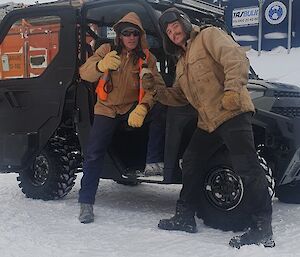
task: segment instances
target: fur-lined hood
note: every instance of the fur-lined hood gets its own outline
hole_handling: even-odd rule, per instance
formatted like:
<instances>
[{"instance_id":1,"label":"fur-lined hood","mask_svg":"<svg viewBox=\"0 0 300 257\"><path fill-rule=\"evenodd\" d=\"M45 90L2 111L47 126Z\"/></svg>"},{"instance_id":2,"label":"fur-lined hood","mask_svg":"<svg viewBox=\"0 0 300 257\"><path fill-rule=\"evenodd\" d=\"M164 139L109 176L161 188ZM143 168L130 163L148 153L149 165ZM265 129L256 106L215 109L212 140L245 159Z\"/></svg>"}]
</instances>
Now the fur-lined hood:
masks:
<instances>
[{"instance_id":1,"label":"fur-lined hood","mask_svg":"<svg viewBox=\"0 0 300 257\"><path fill-rule=\"evenodd\" d=\"M114 25L113 28L117 35L116 34L115 43L117 45L119 45L120 27L125 23L129 23L133 25L139 29L141 34L141 39L140 37L141 43L141 45L142 49L146 49L149 48L146 39L146 34L142 26L142 23L138 15L134 12L130 12L127 14Z\"/></svg>"},{"instance_id":2,"label":"fur-lined hood","mask_svg":"<svg viewBox=\"0 0 300 257\"><path fill-rule=\"evenodd\" d=\"M182 48L174 44L169 38L166 33L165 28L162 21L165 15L168 15L168 13L174 13L177 17L177 19L181 24L185 33L186 33L187 39L191 38L190 37L190 33L192 32L192 25L188 16L182 11L174 7L171 7L163 12L159 19L159 22L160 28L162 32L163 43L163 47L166 53L170 55L175 56L177 57L181 55L182 52Z\"/></svg>"}]
</instances>

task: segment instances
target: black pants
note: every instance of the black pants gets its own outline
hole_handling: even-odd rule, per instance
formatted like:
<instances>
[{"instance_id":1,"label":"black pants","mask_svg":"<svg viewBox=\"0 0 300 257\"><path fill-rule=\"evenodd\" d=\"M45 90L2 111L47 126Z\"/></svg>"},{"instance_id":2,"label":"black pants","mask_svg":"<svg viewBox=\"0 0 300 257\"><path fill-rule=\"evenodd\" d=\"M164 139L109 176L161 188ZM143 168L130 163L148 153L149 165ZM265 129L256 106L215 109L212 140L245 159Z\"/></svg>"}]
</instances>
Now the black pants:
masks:
<instances>
[{"instance_id":1,"label":"black pants","mask_svg":"<svg viewBox=\"0 0 300 257\"><path fill-rule=\"evenodd\" d=\"M272 211L271 200L268 192L267 181L264 172L259 163L255 149L251 121L251 113L243 113L227 121L211 133L205 131L198 128L195 131L183 157L183 186L180 195L180 201L184 201L193 208L197 201L195 192L199 184L199 176L204 176L204 170L202 170L205 164L216 150L224 143L229 150L232 163L234 169L243 180L245 184L245 200L249 199L247 208L245 211L251 215L253 214L257 215L264 214L271 215Z\"/></svg>"},{"instance_id":2,"label":"black pants","mask_svg":"<svg viewBox=\"0 0 300 257\"><path fill-rule=\"evenodd\" d=\"M104 162L104 158L108 147L112 140L112 138L117 127L121 122L127 122L129 112L123 115L118 115L114 118L107 117L102 115L95 115L94 122L90 133L86 152L85 153L83 167L83 176L81 180L81 188L79 192L79 203L85 203L94 204L100 177ZM151 121L149 127L149 136L147 148L147 162L159 162L163 161L164 134L165 130L165 120L160 117L165 117L165 106L157 103L146 116L145 122Z\"/></svg>"},{"instance_id":3,"label":"black pants","mask_svg":"<svg viewBox=\"0 0 300 257\"><path fill-rule=\"evenodd\" d=\"M172 183L181 177L181 171L179 167L178 157L179 157L181 145L182 145L182 140L185 131L192 135L193 131L196 127L197 121L197 117L198 113L191 105L187 105L182 107L168 107L166 125L165 145L164 160L164 182L168 183ZM184 144L186 146L188 144Z\"/></svg>"}]
</instances>

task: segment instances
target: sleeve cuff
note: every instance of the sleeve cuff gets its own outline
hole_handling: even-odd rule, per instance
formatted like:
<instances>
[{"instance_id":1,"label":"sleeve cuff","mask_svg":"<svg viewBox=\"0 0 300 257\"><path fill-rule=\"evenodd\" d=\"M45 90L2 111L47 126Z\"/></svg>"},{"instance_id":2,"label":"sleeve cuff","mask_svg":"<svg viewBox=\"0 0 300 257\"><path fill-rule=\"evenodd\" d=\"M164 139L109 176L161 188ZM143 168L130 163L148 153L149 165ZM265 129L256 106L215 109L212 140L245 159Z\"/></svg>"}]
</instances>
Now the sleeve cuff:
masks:
<instances>
[{"instance_id":1,"label":"sleeve cuff","mask_svg":"<svg viewBox=\"0 0 300 257\"><path fill-rule=\"evenodd\" d=\"M101 73L103 73L103 72L99 70L98 65L99 61L97 62L96 63L96 70Z\"/></svg>"},{"instance_id":2,"label":"sleeve cuff","mask_svg":"<svg viewBox=\"0 0 300 257\"><path fill-rule=\"evenodd\" d=\"M150 111L150 105L147 103L141 103L141 105L145 106L148 112Z\"/></svg>"}]
</instances>

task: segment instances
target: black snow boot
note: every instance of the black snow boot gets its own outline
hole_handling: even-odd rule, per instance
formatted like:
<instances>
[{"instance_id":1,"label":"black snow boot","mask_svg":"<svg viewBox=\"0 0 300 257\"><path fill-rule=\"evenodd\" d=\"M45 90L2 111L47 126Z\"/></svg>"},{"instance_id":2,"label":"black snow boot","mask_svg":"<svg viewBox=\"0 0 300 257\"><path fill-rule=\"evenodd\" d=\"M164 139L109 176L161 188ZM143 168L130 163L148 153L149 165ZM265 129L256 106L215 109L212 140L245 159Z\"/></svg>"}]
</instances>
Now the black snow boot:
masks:
<instances>
[{"instance_id":1,"label":"black snow boot","mask_svg":"<svg viewBox=\"0 0 300 257\"><path fill-rule=\"evenodd\" d=\"M169 219L161 219L158 225L159 228L165 230L173 230L184 231L190 233L196 233L197 229L195 219L195 211L193 211L186 206L183 202L179 201L177 201L176 208L176 212L174 216Z\"/></svg>"},{"instance_id":2,"label":"black snow boot","mask_svg":"<svg viewBox=\"0 0 300 257\"><path fill-rule=\"evenodd\" d=\"M275 243L272 237L273 236L271 222L271 216L262 215L260 216L252 216L253 223L247 232L239 236L236 236L231 239L229 243L230 246L240 249L241 246L248 245L256 244L257 245L262 245L265 247L274 247Z\"/></svg>"},{"instance_id":3,"label":"black snow boot","mask_svg":"<svg viewBox=\"0 0 300 257\"><path fill-rule=\"evenodd\" d=\"M80 206L80 211L79 220L80 222L85 224L89 223L94 222L94 221L93 205L92 204L81 203Z\"/></svg>"}]
</instances>

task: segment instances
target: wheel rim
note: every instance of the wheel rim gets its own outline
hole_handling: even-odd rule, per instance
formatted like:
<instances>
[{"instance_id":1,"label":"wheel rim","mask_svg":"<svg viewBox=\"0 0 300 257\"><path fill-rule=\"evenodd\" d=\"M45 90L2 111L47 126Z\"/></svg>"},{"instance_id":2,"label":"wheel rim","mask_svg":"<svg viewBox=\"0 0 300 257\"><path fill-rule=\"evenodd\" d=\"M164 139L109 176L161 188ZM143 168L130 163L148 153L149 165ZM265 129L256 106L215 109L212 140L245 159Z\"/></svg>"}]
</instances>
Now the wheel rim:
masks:
<instances>
[{"instance_id":1,"label":"wheel rim","mask_svg":"<svg viewBox=\"0 0 300 257\"><path fill-rule=\"evenodd\" d=\"M48 161L46 157L42 155L39 155L35 160L33 167L33 172L31 180L32 184L36 186L41 186L45 184L48 178L49 170L49 165Z\"/></svg>"},{"instance_id":2,"label":"wheel rim","mask_svg":"<svg viewBox=\"0 0 300 257\"><path fill-rule=\"evenodd\" d=\"M244 191L243 183L240 177L236 174L230 169L226 167L218 167L209 172L206 178L205 183L205 194L208 199L215 207L224 211L228 211L233 209L237 207L241 201L243 197Z\"/></svg>"}]
</instances>

